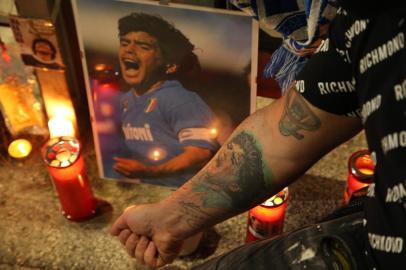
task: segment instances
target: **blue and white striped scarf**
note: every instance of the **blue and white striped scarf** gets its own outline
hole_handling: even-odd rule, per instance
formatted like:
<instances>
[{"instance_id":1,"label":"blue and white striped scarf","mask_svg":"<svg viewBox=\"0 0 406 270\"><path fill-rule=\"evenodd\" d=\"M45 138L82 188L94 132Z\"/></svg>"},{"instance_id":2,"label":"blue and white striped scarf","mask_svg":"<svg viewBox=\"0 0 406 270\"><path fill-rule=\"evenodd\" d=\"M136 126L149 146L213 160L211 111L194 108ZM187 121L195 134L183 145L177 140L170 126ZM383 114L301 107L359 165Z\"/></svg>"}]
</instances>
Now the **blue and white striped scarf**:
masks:
<instances>
[{"instance_id":1,"label":"blue and white striped scarf","mask_svg":"<svg viewBox=\"0 0 406 270\"><path fill-rule=\"evenodd\" d=\"M283 41L283 45L274 52L264 70L264 76L267 78L272 77L276 79L280 85L283 92L285 91L301 69L308 58L315 50L318 46L320 39L326 31L326 26L336 14L335 1L321 0L228 0L234 5L257 19L262 30L272 35L275 31L282 35Z\"/></svg>"}]
</instances>

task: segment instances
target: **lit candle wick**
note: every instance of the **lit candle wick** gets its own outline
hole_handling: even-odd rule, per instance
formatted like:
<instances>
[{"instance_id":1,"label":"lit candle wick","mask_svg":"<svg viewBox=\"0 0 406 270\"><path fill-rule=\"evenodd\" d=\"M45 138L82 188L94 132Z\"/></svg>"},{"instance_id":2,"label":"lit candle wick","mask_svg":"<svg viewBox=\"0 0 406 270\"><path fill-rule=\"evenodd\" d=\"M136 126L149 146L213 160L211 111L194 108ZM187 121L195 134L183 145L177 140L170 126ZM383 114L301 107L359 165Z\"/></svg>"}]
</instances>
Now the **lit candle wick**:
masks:
<instances>
[{"instance_id":1,"label":"lit candle wick","mask_svg":"<svg viewBox=\"0 0 406 270\"><path fill-rule=\"evenodd\" d=\"M26 156L28 153L28 148L26 148L26 147L23 143L19 143L17 146L18 150L20 151L22 155Z\"/></svg>"},{"instance_id":2,"label":"lit candle wick","mask_svg":"<svg viewBox=\"0 0 406 270\"><path fill-rule=\"evenodd\" d=\"M160 156L160 152L158 150L154 150L153 153L153 158L154 160L158 160Z\"/></svg>"}]
</instances>

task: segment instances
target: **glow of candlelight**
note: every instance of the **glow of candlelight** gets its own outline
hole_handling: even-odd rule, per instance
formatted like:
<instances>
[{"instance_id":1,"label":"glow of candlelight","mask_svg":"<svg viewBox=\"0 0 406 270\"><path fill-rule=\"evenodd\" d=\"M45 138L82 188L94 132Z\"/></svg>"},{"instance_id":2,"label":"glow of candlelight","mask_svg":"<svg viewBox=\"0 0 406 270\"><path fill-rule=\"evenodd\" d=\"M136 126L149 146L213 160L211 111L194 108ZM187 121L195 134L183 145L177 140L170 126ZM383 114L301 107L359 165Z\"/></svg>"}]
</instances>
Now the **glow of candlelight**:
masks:
<instances>
[{"instance_id":1,"label":"glow of candlelight","mask_svg":"<svg viewBox=\"0 0 406 270\"><path fill-rule=\"evenodd\" d=\"M149 159L153 161L158 161L164 159L166 156L166 151L160 148L154 148L150 150L148 154Z\"/></svg>"},{"instance_id":2,"label":"glow of candlelight","mask_svg":"<svg viewBox=\"0 0 406 270\"><path fill-rule=\"evenodd\" d=\"M102 71L106 69L108 67L104 64L97 64L94 66L94 70L98 71Z\"/></svg>"},{"instance_id":3,"label":"glow of candlelight","mask_svg":"<svg viewBox=\"0 0 406 270\"><path fill-rule=\"evenodd\" d=\"M9 147L8 148L8 152L10 156L17 159L27 157L30 153L32 149L32 145L31 144L28 140L22 139L17 139L10 143Z\"/></svg>"},{"instance_id":4,"label":"glow of candlelight","mask_svg":"<svg viewBox=\"0 0 406 270\"><path fill-rule=\"evenodd\" d=\"M159 160L160 154L161 153L157 150L154 150L153 153L153 159L155 160Z\"/></svg>"},{"instance_id":5,"label":"glow of candlelight","mask_svg":"<svg viewBox=\"0 0 406 270\"><path fill-rule=\"evenodd\" d=\"M50 133L50 138L54 138L58 137L65 136L75 137L75 129L74 129L72 121L69 120L64 117L58 116L54 116L56 117L53 117L49 120L48 125Z\"/></svg>"}]
</instances>

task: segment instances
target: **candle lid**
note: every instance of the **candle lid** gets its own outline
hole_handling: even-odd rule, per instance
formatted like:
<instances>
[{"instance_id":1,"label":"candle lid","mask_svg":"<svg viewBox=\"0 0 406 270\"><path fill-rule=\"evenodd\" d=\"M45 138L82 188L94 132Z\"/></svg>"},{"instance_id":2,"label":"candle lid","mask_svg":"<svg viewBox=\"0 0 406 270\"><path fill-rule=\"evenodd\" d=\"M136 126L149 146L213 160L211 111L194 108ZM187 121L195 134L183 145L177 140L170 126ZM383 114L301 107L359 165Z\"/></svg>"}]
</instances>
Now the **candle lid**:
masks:
<instances>
[{"instance_id":1,"label":"candle lid","mask_svg":"<svg viewBox=\"0 0 406 270\"><path fill-rule=\"evenodd\" d=\"M268 199L263 203L260 205L267 207L276 207L282 204L287 200L288 196L288 189L286 186L284 189L279 192L275 195Z\"/></svg>"},{"instance_id":2,"label":"candle lid","mask_svg":"<svg viewBox=\"0 0 406 270\"><path fill-rule=\"evenodd\" d=\"M67 167L71 165L78 159L80 152L80 146L79 142L75 138L63 136L63 137L52 138L48 141L44 147L43 153L43 157L45 161L49 166L59 168L63 168Z\"/></svg>"}]
</instances>

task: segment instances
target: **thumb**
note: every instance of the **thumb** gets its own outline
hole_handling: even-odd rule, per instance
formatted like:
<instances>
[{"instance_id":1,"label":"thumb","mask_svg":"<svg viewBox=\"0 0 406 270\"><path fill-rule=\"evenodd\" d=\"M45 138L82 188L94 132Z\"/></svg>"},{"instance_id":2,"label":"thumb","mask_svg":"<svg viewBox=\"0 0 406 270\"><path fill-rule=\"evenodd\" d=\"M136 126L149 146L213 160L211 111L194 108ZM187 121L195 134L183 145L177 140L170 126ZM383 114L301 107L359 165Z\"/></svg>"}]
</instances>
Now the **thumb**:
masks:
<instances>
[{"instance_id":1,"label":"thumb","mask_svg":"<svg viewBox=\"0 0 406 270\"><path fill-rule=\"evenodd\" d=\"M180 252L182 244L182 241L181 241L176 244L172 245L172 247L164 251L158 249L159 253L159 256L157 260L157 267L161 267L165 265L173 262Z\"/></svg>"},{"instance_id":2,"label":"thumb","mask_svg":"<svg viewBox=\"0 0 406 270\"><path fill-rule=\"evenodd\" d=\"M123 215L121 215L113 224L111 228L110 229L110 234L114 236L118 236L122 230L126 229L130 229L129 228Z\"/></svg>"},{"instance_id":3,"label":"thumb","mask_svg":"<svg viewBox=\"0 0 406 270\"><path fill-rule=\"evenodd\" d=\"M158 268L163 266L167 264L168 263L164 261L160 255L159 254L159 258L158 256L156 267Z\"/></svg>"},{"instance_id":4,"label":"thumb","mask_svg":"<svg viewBox=\"0 0 406 270\"><path fill-rule=\"evenodd\" d=\"M157 262L156 267L158 268L170 263L174 262L173 261L176 257L176 256L172 258L165 258L165 259L160 255L162 254L160 254L157 260Z\"/></svg>"},{"instance_id":5,"label":"thumb","mask_svg":"<svg viewBox=\"0 0 406 270\"><path fill-rule=\"evenodd\" d=\"M127 229L131 230L127 222L127 220L128 210L129 210L135 207L135 205L130 205L132 206L127 207L124 211L116 220L110 229L110 234L114 236L118 236L122 230Z\"/></svg>"}]
</instances>

